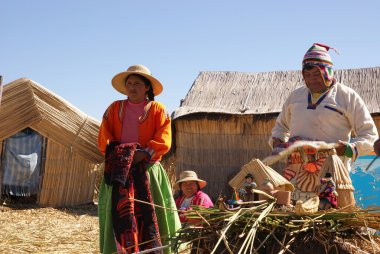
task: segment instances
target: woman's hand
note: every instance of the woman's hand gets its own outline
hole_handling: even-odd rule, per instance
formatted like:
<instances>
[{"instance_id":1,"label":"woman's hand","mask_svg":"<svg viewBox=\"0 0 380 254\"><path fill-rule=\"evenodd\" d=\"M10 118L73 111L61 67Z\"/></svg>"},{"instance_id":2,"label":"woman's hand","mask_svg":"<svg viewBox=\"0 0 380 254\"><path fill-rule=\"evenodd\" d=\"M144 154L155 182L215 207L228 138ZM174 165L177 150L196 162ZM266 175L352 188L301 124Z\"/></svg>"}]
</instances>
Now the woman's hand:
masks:
<instances>
[{"instance_id":1,"label":"woman's hand","mask_svg":"<svg viewBox=\"0 0 380 254\"><path fill-rule=\"evenodd\" d=\"M133 159L133 164L136 164L148 158L148 157L147 153L140 151L135 151Z\"/></svg>"}]
</instances>

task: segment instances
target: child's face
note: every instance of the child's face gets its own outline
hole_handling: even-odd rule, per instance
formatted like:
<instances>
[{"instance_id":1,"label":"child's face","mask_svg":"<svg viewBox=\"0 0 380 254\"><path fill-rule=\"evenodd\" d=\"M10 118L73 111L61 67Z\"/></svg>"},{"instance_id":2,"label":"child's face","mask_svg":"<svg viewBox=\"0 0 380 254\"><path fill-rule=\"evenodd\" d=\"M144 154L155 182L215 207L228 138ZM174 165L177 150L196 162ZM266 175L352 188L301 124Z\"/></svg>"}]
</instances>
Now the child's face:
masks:
<instances>
[{"instance_id":1,"label":"child's face","mask_svg":"<svg viewBox=\"0 0 380 254\"><path fill-rule=\"evenodd\" d=\"M246 180L247 183L252 183L253 181L254 180L250 177L246 178Z\"/></svg>"}]
</instances>

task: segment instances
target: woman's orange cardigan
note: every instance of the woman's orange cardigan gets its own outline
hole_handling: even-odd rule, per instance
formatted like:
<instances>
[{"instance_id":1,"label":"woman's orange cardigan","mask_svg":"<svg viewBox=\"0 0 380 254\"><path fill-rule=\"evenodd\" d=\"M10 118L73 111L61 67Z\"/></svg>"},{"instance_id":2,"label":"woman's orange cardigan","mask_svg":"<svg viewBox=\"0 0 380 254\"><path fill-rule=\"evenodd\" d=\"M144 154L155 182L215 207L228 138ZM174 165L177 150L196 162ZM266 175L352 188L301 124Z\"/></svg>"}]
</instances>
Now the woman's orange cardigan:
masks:
<instances>
[{"instance_id":1,"label":"woman's orange cardigan","mask_svg":"<svg viewBox=\"0 0 380 254\"><path fill-rule=\"evenodd\" d=\"M171 144L171 119L162 103L154 101L149 101L145 108L145 114L139 119L138 136L138 142L145 151L149 153L151 157L151 161L160 161L161 157L169 151ZM106 146L110 141L115 140L120 141L121 137L123 117L125 116L126 104L126 100L120 100L112 103L104 113L98 136L98 146L100 151L104 154L105 152Z\"/></svg>"}]
</instances>

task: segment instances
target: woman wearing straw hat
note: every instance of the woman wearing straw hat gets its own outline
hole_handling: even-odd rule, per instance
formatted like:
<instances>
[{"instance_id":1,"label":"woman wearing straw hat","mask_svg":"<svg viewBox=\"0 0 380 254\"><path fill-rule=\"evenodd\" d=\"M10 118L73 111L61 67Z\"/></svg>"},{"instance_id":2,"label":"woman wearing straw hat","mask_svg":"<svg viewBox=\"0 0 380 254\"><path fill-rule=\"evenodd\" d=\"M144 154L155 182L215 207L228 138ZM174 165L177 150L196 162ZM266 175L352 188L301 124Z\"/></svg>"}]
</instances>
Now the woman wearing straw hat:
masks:
<instances>
[{"instance_id":1,"label":"woman wearing straw hat","mask_svg":"<svg viewBox=\"0 0 380 254\"><path fill-rule=\"evenodd\" d=\"M176 199L176 205L179 211L185 211L191 209L191 205L207 207L205 208L213 207L213 203L210 198L207 194L201 191L205 186L207 182L198 178L196 172L192 171L183 171L180 175L180 179L175 183L174 188L180 190L179 196ZM181 212L181 222L185 222L186 218Z\"/></svg>"},{"instance_id":2,"label":"woman wearing straw hat","mask_svg":"<svg viewBox=\"0 0 380 254\"><path fill-rule=\"evenodd\" d=\"M327 143L335 143L336 152L344 164L346 170L350 170L350 162L355 160L359 155L363 155L371 151L373 142L379 137L373 120L365 104L359 95L352 89L338 82L334 76L333 63L328 51L331 47L318 43L314 43L305 54L302 64L302 73L306 86L300 87L293 91L287 99L272 131L272 137L270 141L275 153L299 140L323 141ZM309 161L304 161L305 157L294 154L288 157L288 164L284 173L285 178L291 181L302 194L313 195L316 187L319 183L319 172L322 164L330 153L325 151L318 152L310 150L305 152ZM354 138L351 133L355 133Z\"/></svg>"},{"instance_id":3,"label":"woman wearing straw hat","mask_svg":"<svg viewBox=\"0 0 380 254\"><path fill-rule=\"evenodd\" d=\"M160 162L162 156L169 151L171 144L171 120L162 103L154 101L154 97L162 93L163 87L159 80L152 76L148 68L142 65L132 65L125 71L114 76L112 80L112 86L120 93L127 95L127 99L113 102L104 113L98 136L98 145L100 150L106 157L104 177L100 187L99 200L100 248L101 253L130 253L148 249L158 248L169 243L166 239L173 237L175 233L181 226L167 175ZM170 248L165 248L164 253L170 253ZM163 253L159 251L153 253Z\"/></svg>"}]
</instances>

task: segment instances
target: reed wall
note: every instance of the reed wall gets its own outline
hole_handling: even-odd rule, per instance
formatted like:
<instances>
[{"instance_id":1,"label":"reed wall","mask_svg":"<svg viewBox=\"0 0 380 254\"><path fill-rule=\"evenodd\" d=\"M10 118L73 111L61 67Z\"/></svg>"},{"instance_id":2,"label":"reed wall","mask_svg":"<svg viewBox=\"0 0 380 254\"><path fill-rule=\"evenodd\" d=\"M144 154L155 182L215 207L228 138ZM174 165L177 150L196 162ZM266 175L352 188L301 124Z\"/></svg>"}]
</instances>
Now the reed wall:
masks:
<instances>
[{"instance_id":1,"label":"reed wall","mask_svg":"<svg viewBox=\"0 0 380 254\"><path fill-rule=\"evenodd\" d=\"M44 173L42 176L42 186L38 201L39 204L45 206L68 206L82 204L92 202L94 193L96 174L98 164L93 163L78 154L74 153L69 149L52 140L48 140L46 155L46 159L44 167Z\"/></svg>"},{"instance_id":2,"label":"reed wall","mask_svg":"<svg viewBox=\"0 0 380 254\"><path fill-rule=\"evenodd\" d=\"M215 197L229 190L228 182L240 169L245 164L253 158L263 158L269 155L271 151L269 146L268 141L275 118L264 119L266 118L256 119L254 115L234 116L225 116L190 118L183 117L175 122L176 155L176 167L177 177L183 170L195 170L199 175L199 177L207 181L209 185L204 189L211 196Z\"/></svg>"}]
</instances>

